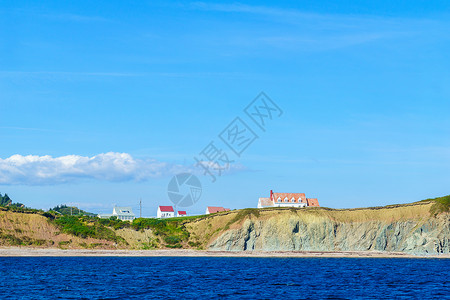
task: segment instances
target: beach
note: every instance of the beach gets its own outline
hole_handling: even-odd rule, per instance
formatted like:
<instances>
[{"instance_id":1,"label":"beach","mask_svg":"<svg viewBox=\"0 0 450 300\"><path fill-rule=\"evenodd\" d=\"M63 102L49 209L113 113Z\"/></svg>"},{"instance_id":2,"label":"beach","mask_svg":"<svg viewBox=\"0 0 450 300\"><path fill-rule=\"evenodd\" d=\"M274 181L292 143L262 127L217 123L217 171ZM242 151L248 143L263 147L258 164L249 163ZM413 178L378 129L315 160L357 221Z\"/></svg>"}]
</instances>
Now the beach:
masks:
<instances>
[{"instance_id":1,"label":"beach","mask_svg":"<svg viewBox=\"0 0 450 300\"><path fill-rule=\"evenodd\" d=\"M399 252L363 251L335 251L331 252L311 251L220 251L198 250L177 249L159 250L98 250L76 249L67 249L67 250L51 248L32 248L11 247L7 248L0 248L0 257L47 257L51 256L60 257L74 257L105 256L118 257L122 256L127 257L330 257L343 258L347 257L362 258L450 258L449 254L423 256L412 255Z\"/></svg>"}]
</instances>

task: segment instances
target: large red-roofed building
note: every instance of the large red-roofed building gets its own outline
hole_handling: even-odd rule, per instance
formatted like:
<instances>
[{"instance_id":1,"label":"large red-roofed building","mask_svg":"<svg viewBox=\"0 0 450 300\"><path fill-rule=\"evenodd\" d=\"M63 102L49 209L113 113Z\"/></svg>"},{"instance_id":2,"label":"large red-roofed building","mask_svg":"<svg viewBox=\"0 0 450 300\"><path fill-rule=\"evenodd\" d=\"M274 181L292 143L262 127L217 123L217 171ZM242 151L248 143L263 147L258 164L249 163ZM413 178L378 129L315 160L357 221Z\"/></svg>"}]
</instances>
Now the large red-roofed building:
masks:
<instances>
[{"instance_id":1,"label":"large red-roofed building","mask_svg":"<svg viewBox=\"0 0 450 300\"><path fill-rule=\"evenodd\" d=\"M305 193L274 193L271 189L269 198L259 198L258 204L258 208L275 207L318 207L320 206L317 198L306 198Z\"/></svg>"}]
</instances>

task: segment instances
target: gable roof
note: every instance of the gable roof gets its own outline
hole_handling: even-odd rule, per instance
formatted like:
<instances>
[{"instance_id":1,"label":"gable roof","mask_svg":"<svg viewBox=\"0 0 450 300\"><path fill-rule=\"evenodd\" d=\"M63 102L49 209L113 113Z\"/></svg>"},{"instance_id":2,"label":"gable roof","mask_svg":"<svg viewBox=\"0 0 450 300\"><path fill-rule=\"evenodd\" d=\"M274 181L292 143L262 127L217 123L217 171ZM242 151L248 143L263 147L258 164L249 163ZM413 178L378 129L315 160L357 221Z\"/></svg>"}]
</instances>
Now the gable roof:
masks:
<instances>
[{"instance_id":1,"label":"gable roof","mask_svg":"<svg viewBox=\"0 0 450 300\"><path fill-rule=\"evenodd\" d=\"M119 207L115 206L113 210L113 215L114 213L121 216L134 216L134 214L131 207Z\"/></svg>"},{"instance_id":2,"label":"gable roof","mask_svg":"<svg viewBox=\"0 0 450 300\"><path fill-rule=\"evenodd\" d=\"M162 212L174 212L174 210L172 206L159 206L159 210Z\"/></svg>"},{"instance_id":3,"label":"gable roof","mask_svg":"<svg viewBox=\"0 0 450 300\"><path fill-rule=\"evenodd\" d=\"M307 205L310 206L316 207L320 207L319 203L317 199L318 198L307 198L306 201L307 201Z\"/></svg>"},{"instance_id":4,"label":"gable roof","mask_svg":"<svg viewBox=\"0 0 450 300\"><path fill-rule=\"evenodd\" d=\"M305 202L306 204L306 198L305 193L272 193L272 200L275 201L279 198L281 198L281 200L283 200L287 197L290 202L292 198L294 198L294 202L297 203ZM298 201L299 197L302 200Z\"/></svg>"},{"instance_id":5,"label":"gable roof","mask_svg":"<svg viewBox=\"0 0 450 300\"><path fill-rule=\"evenodd\" d=\"M178 214L181 215L186 215L186 211L178 211Z\"/></svg>"},{"instance_id":6,"label":"gable roof","mask_svg":"<svg viewBox=\"0 0 450 300\"><path fill-rule=\"evenodd\" d=\"M208 213L213 213L225 211L230 211L230 209L229 208L217 207L212 207L208 206L207 209L210 212Z\"/></svg>"}]
</instances>

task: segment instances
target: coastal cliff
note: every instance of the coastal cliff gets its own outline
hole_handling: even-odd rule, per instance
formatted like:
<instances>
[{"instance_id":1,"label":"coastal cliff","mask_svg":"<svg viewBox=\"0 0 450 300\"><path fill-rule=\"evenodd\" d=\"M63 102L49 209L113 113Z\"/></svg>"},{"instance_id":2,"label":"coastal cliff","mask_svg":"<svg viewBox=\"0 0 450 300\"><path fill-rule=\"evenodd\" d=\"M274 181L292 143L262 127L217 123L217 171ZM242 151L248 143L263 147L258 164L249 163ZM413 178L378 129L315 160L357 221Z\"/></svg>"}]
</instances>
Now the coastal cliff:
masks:
<instances>
[{"instance_id":1,"label":"coastal cliff","mask_svg":"<svg viewBox=\"0 0 450 300\"><path fill-rule=\"evenodd\" d=\"M450 214L446 212L434 215L429 212L434 204L427 202L414 204L374 208L339 210L334 210L323 208L249 210L245 216L231 218L224 215L229 221L221 222L217 219L205 226L198 224L191 229L198 227L207 234L212 235L207 247L212 250L246 251L381 251L402 252L419 255L436 254L450 254ZM226 223L225 227L221 229L213 226L214 222Z\"/></svg>"},{"instance_id":2,"label":"coastal cliff","mask_svg":"<svg viewBox=\"0 0 450 300\"><path fill-rule=\"evenodd\" d=\"M85 216L62 216L40 211L12 211L5 208L0 209L0 247L11 247L78 249L128 249L143 250L177 248L204 250L237 251L365 251L400 252L416 255L427 255L450 254L450 229L449 196L440 198L407 204L368 208L350 209L331 209L322 207L290 208L244 209L217 213L208 215L166 219L136 219L132 223L115 220L108 220Z\"/></svg>"}]
</instances>

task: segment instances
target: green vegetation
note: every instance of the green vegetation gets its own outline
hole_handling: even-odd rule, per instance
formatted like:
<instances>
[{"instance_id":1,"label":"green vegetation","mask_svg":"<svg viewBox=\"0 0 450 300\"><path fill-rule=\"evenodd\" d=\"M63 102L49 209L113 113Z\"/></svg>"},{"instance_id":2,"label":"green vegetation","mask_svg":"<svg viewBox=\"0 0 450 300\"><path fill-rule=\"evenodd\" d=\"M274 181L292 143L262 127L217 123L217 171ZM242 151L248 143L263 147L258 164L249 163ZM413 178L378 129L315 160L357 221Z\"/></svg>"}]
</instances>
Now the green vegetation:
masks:
<instances>
[{"instance_id":1,"label":"green vegetation","mask_svg":"<svg viewBox=\"0 0 450 300\"><path fill-rule=\"evenodd\" d=\"M88 244L83 242L84 243L80 243L80 246L86 249L93 249L97 247L103 246L105 244L99 243L92 243Z\"/></svg>"},{"instance_id":2,"label":"green vegetation","mask_svg":"<svg viewBox=\"0 0 450 300\"><path fill-rule=\"evenodd\" d=\"M100 222L102 219L83 216L84 217L72 216L62 216L50 221L54 222L59 228L62 232L74 235L82 238L93 237L91 238L102 239L112 241L119 243L128 244L122 237L116 235L116 234L112 229L108 228Z\"/></svg>"},{"instance_id":3,"label":"green vegetation","mask_svg":"<svg viewBox=\"0 0 450 300\"><path fill-rule=\"evenodd\" d=\"M165 246L171 248L180 248L182 247L181 243L187 241L189 238L189 233L185 227L182 218L160 219L156 219L138 218L133 221L132 225L135 230L151 229L155 235L160 237L165 244L166 242Z\"/></svg>"},{"instance_id":4,"label":"green vegetation","mask_svg":"<svg viewBox=\"0 0 450 300\"><path fill-rule=\"evenodd\" d=\"M238 212L234 217L234 218L230 220L224 228L226 230L228 230L230 225L231 225L240 221L248 217L251 217L251 215L254 215L257 219L260 215L260 209L254 208L245 208L247 209L242 209L238 211Z\"/></svg>"},{"instance_id":5,"label":"green vegetation","mask_svg":"<svg viewBox=\"0 0 450 300\"><path fill-rule=\"evenodd\" d=\"M127 221L123 221L118 219L117 217L113 216L108 219L96 218L97 222L101 224L108 227L112 227L115 231L116 230L124 228L129 228L131 227L131 223Z\"/></svg>"},{"instance_id":6,"label":"green vegetation","mask_svg":"<svg viewBox=\"0 0 450 300\"><path fill-rule=\"evenodd\" d=\"M155 249L159 248L159 239L155 238L149 238L148 242L144 242L140 243L140 249L144 250L148 250Z\"/></svg>"},{"instance_id":7,"label":"green vegetation","mask_svg":"<svg viewBox=\"0 0 450 300\"><path fill-rule=\"evenodd\" d=\"M0 192L0 206L6 206L4 207L11 206L20 207L24 207L24 204L20 203L13 203L9 196L6 194L3 196Z\"/></svg>"},{"instance_id":8,"label":"green vegetation","mask_svg":"<svg viewBox=\"0 0 450 300\"><path fill-rule=\"evenodd\" d=\"M6 194L3 196L0 192L0 210L6 211L10 211L14 212L32 214L42 214L45 212L42 210L29 208L24 205L25 204L19 203L13 203L11 198Z\"/></svg>"},{"instance_id":9,"label":"green vegetation","mask_svg":"<svg viewBox=\"0 0 450 300\"><path fill-rule=\"evenodd\" d=\"M227 230L232 226L239 226L244 220L258 218L272 210L276 210L278 214L284 211L301 212L303 217L311 219L331 216L335 220L340 220L344 222L357 222L369 219L385 220L389 221L415 217L419 212L425 216L430 213L435 216L441 213L450 211L450 196L424 200L419 203L402 204L371 208L343 209L316 208L308 209L277 208L265 209L248 208L230 212L207 215L171 218L167 219L141 218L136 219L132 222L122 221L114 217L107 219L102 219L82 210L78 215L78 208L60 205L47 212L29 208L13 203L9 196L0 194L0 212L4 215L3 219L6 227L0 230L0 244L11 246L49 246L54 245L62 249L81 247L88 249L101 248L111 248L113 242L123 247L139 249L178 248L190 248L203 249L213 237ZM56 242L47 239L47 235L41 233L35 234L43 228L41 224L33 224L35 228L22 227L35 220L39 222L49 222L58 228L51 227L54 234L64 233L84 239L89 238L97 239L96 241L82 240L78 239ZM21 216L5 213L7 211L26 214L35 214L43 216L46 220L36 216ZM48 240L40 240L34 238L44 238ZM388 233L393 233L389 229Z\"/></svg>"},{"instance_id":10,"label":"green vegetation","mask_svg":"<svg viewBox=\"0 0 450 300\"><path fill-rule=\"evenodd\" d=\"M432 215L436 215L443 212L449 212L450 210L450 195L446 196L427 200L431 200L435 202L432 207L431 206L430 212Z\"/></svg>"},{"instance_id":11,"label":"green vegetation","mask_svg":"<svg viewBox=\"0 0 450 300\"><path fill-rule=\"evenodd\" d=\"M4 232L0 230L0 241L4 244L11 246L41 246L46 244L46 241L41 239L34 239L27 236L21 236L21 237L8 233L4 233Z\"/></svg>"},{"instance_id":12,"label":"green vegetation","mask_svg":"<svg viewBox=\"0 0 450 300\"><path fill-rule=\"evenodd\" d=\"M63 215L80 215L95 216L95 214L88 212L82 210L77 207L73 206L62 205L58 205L50 209L50 211L54 211L59 213Z\"/></svg>"}]
</instances>

